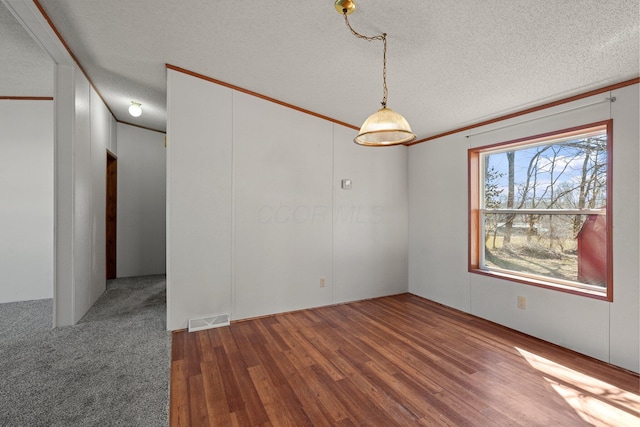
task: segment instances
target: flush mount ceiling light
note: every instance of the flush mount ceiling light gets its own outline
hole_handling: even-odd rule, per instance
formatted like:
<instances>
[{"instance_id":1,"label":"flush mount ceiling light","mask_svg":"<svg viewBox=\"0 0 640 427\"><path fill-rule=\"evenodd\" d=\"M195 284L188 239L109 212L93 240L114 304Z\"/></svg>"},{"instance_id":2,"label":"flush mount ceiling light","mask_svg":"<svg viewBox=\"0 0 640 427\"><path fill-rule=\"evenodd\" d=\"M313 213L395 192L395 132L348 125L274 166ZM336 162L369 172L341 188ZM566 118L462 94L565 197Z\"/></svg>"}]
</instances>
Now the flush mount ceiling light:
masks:
<instances>
[{"instance_id":1,"label":"flush mount ceiling light","mask_svg":"<svg viewBox=\"0 0 640 427\"><path fill-rule=\"evenodd\" d=\"M128 110L131 116L136 117L137 117L141 116L142 112L141 104L133 101L131 101L131 105L130 105Z\"/></svg>"},{"instance_id":2,"label":"flush mount ceiling light","mask_svg":"<svg viewBox=\"0 0 640 427\"><path fill-rule=\"evenodd\" d=\"M361 35L352 28L348 20L348 16L356 10L356 5L354 1L350 0L337 0L334 4L335 9L344 16L345 23L353 35L359 38L367 41L380 40L383 42L383 98L381 102L382 107L377 111L366 119L361 128L359 133L354 140L355 143L366 146L389 146L407 143L415 139L416 135L412 133L410 126L403 116L386 107L387 102L388 92L386 81L386 68L387 34L383 33L379 35L371 37Z\"/></svg>"}]
</instances>

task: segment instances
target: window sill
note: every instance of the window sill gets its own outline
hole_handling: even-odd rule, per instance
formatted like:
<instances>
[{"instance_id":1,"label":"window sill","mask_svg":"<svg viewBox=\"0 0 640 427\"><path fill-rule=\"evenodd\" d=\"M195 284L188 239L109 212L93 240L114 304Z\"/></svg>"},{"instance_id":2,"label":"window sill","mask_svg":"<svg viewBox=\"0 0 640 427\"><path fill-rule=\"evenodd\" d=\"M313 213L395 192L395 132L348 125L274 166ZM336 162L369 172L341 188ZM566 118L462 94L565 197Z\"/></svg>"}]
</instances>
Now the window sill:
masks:
<instances>
[{"instance_id":1,"label":"window sill","mask_svg":"<svg viewBox=\"0 0 640 427\"><path fill-rule=\"evenodd\" d=\"M574 286L522 276L505 272L478 268L470 268L468 272L472 273L495 278L538 287L590 298L613 302L612 295L607 295L606 289L601 290L591 289Z\"/></svg>"}]
</instances>

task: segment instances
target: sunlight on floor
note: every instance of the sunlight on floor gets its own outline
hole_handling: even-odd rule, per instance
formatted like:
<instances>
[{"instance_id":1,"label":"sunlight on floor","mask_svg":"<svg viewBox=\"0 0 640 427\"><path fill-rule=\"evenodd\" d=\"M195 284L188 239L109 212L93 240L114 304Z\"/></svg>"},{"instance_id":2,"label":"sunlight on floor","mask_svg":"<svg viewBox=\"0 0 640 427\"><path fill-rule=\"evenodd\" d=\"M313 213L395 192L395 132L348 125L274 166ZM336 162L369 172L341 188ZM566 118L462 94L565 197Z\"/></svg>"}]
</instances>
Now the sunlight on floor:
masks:
<instances>
[{"instance_id":1,"label":"sunlight on floor","mask_svg":"<svg viewBox=\"0 0 640 427\"><path fill-rule=\"evenodd\" d=\"M582 419L596 426L640 426L640 395L620 388L598 379L584 374L522 349L516 348L531 366L544 374L544 378L550 385L576 412Z\"/></svg>"}]
</instances>

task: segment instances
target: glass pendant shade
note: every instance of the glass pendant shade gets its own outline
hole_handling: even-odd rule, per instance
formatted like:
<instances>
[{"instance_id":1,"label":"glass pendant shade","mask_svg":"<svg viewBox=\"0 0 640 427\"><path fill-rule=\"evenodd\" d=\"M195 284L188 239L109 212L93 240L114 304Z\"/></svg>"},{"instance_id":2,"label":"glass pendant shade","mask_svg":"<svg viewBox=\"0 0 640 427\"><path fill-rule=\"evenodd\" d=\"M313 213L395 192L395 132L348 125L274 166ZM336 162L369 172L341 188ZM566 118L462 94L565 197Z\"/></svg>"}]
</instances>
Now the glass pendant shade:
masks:
<instances>
[{"instance_id":1,"label":"glass pendant shade","mask_svg":"<svg viewBox=\"0 0 640 427\"><path fill-rule=\"evenodd\" d=\"M407 143L415 139L416 135L412 133L410 126L403 116L386 107L384 107L368 117L363 124L358 135L354 140L355 143L366 146L389 146Z\"/></svg>"},{"instance_id":2,"label":"glass pendant shade","mask_svg":"<svg viewBox=\"0 0 640 427\"><path fill-rule=\"evenodd\" d=\"M135 117L139 117L142 113L142 111L141 104L132 101L131 105L130 105L128 110L131 116Z\"/></svg>"}]
</instances>

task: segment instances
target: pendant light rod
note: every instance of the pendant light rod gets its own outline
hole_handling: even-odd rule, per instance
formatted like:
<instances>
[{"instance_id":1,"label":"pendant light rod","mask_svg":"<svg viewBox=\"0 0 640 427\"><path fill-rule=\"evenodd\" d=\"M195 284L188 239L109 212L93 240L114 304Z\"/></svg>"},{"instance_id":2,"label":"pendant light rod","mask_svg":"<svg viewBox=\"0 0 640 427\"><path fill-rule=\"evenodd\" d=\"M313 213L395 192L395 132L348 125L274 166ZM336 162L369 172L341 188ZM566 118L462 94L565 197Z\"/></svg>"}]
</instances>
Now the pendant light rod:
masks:
<instances>
[{"instance_id":1,"label":"pendant light rod","mask_svg":"<svg viewBox=\"0 0 640 427\"><path fill-rule=\"evenodd\" d=\"M344 7L342 11L344 18L345 22L347 26L353 35L358 38L365 40L369 42L376 40L381 40L383 43L383 99L381 103L382 107L386 107L388 95L388 91L386 79L387 69L387 62L386 58L387 48L387 34L385 33L371 37L363 35L354 30L350 23L348 19L348 9Z\"/></svg>"}]
</instances>

